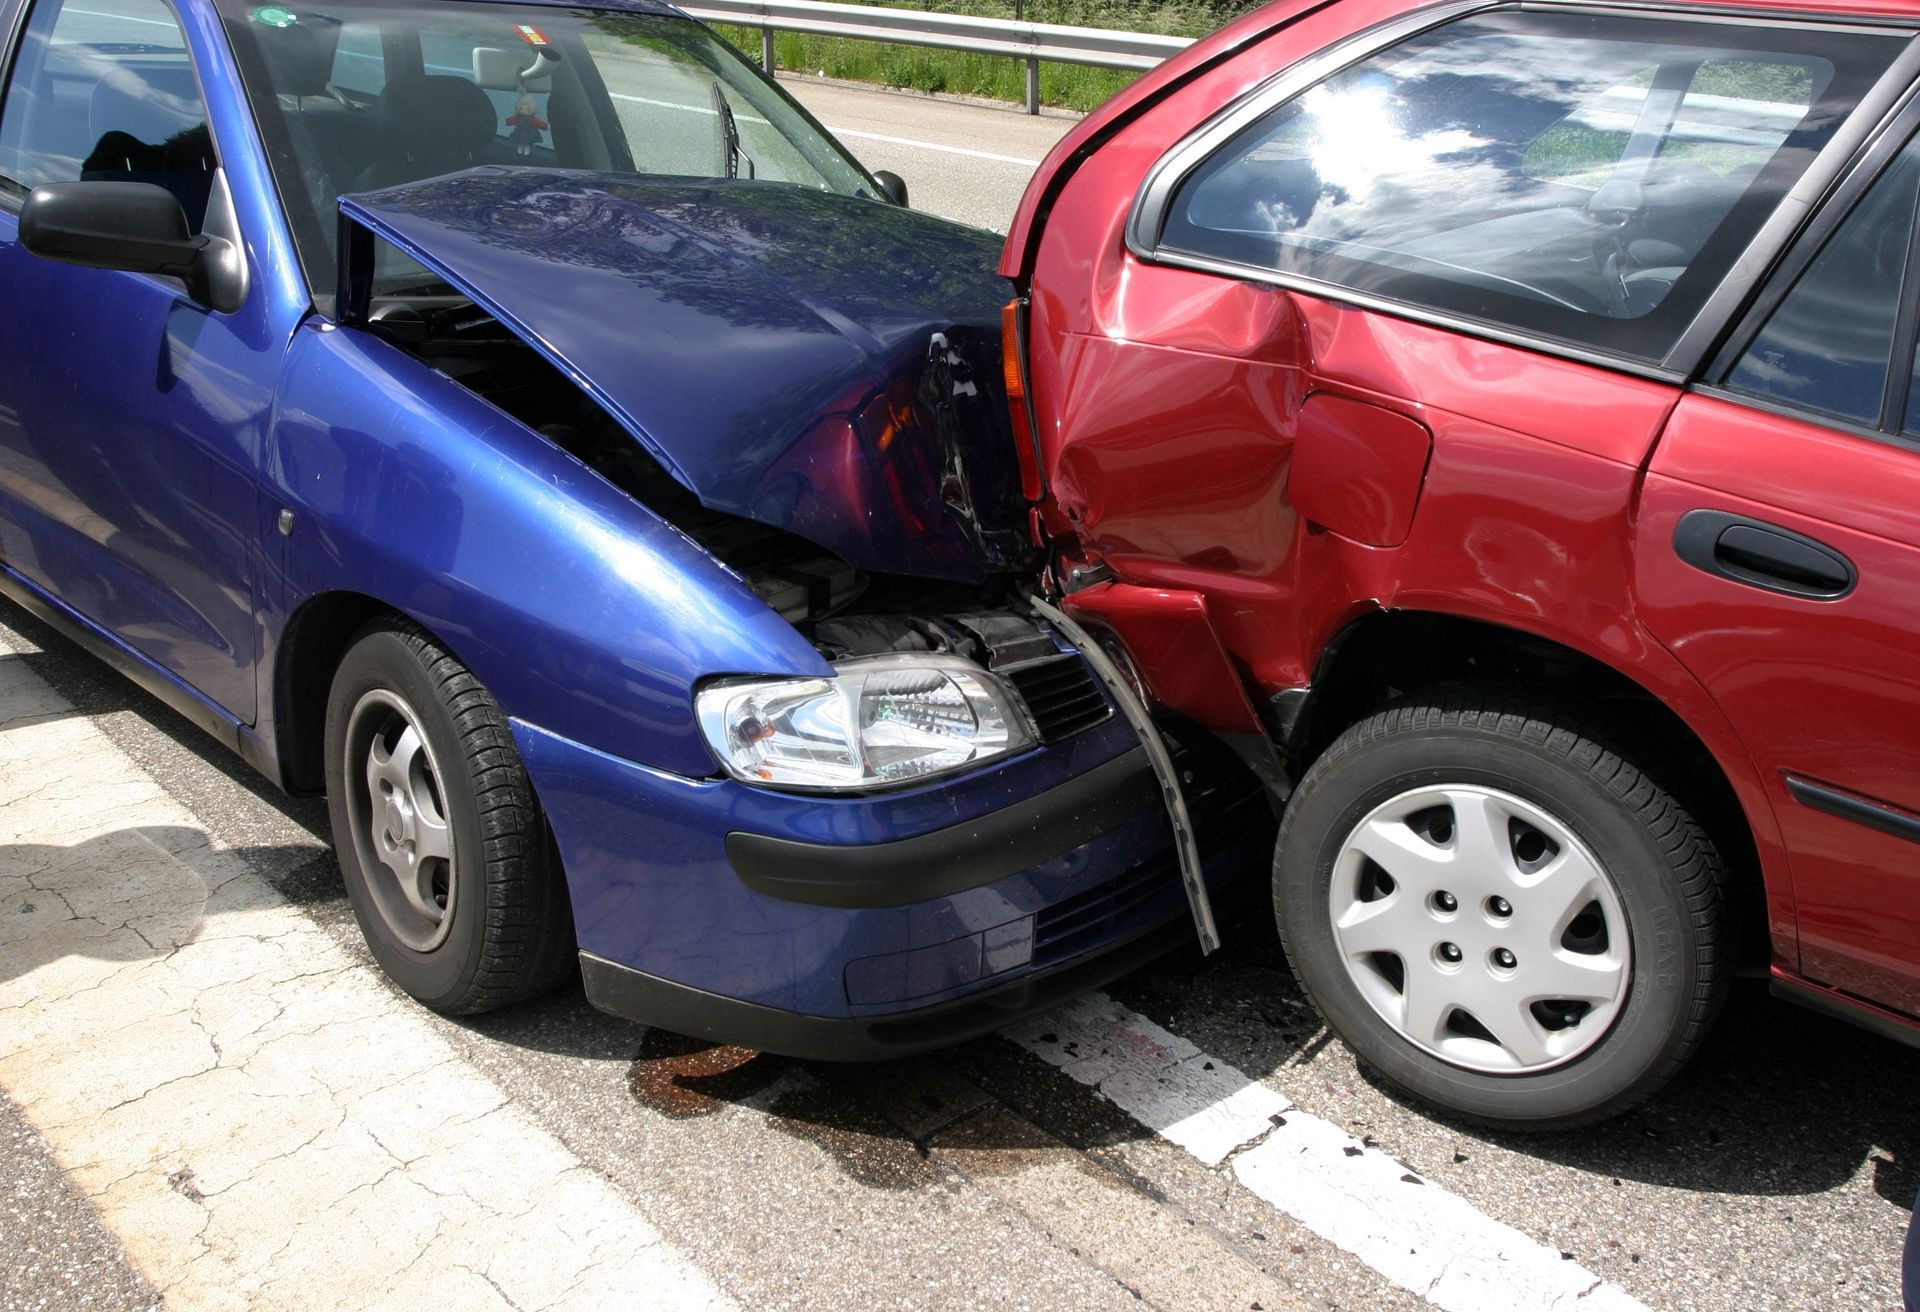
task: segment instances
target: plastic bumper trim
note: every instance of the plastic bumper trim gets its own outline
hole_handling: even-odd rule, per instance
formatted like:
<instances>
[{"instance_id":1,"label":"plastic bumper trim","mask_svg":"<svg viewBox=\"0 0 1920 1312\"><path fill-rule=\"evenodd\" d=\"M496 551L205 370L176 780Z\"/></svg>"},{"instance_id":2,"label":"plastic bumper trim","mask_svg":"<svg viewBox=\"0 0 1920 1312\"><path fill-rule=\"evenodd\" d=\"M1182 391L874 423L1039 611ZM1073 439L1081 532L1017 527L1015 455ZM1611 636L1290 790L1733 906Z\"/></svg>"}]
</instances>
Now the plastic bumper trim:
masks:
<instances>
[{"instance_id":1,"label":"plastic bumper trim","mask_svg":"<svg viewBox=\"0 0 1920 1312\"><path fill-rule=\"evenodd\" d=\"M1145 751L1135 748L1045 792L967 822L906 839L866 845L815 844L742 831L726 834L726 851L737 876L753 891L785 901L847 909L886 908L926 901L990 884L1077 848L1157 807L1158 791Z\"/></svg>"}]
</instances>

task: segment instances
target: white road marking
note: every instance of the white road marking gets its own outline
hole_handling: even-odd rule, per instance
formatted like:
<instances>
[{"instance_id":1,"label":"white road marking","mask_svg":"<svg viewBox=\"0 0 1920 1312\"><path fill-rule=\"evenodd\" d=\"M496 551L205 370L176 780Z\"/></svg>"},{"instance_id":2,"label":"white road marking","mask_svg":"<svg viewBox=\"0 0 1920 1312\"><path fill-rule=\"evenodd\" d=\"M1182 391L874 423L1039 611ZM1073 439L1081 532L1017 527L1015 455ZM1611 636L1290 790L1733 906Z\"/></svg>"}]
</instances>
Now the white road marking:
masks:
<instances>
[{"instance_id":1,"label":"white road marking","mask_svg":"<svg viewBox=\"0 0 1920 1312\"><path fill-rule=\"evenodd\" d=\"M1332 1124L1293 1106L1287 1098L1099 993L1007 1028L1005 1035L1101 1095L1211 1167L1229 1162L1236 1178L1256 1195L1391 1280L1448 1312L1648 1312L1642 1303L1550 1248L1475 1208Z\"/></svg>"},{"instance_id":2,"label":"white road marking","mask_svg":"<svg viewBox=\"0 0 1920 1312\"><path fill-rule=\"evenodd\" d=\"M980 150L881 134L841 127L826 125L828 131L837 136L856 138L957 155L1030 168L1037 168L1041 161Z\"/></svg>"},{"instance_id":3,"label":"white road marking","mask_svg":"<svg viewBox=\"0 0 1920 1312\"><path fill-rule=\"evenodd\" d=\"M66 7L62 12L71 14L98 17L144 25L148 25L178 30L178 25L175 21L142 18L132 15Z\"/></svg>"},{"instance_id":4,"label":"white road marking","mask_svg":"<svg viewBox=\"0 0 1920 1312\"><path fill-rule=\"evenodd\" d=\"M692 105L681 102L672 102L625 93L609 91L609 95L612 99L712 117L718 113L712 105ZM767 126L769 121L737 110L735 116L737 122Z\"/></svg>"},{"instance_id":5,"label":"white road marking","mask_svg":"<svg viewBox=\"0 0 1920 1312\"><path fill-rule=\"evenodd\" d=\"M187 810L14 656L0 655L0 1023L0 1079L170 1308L732 1308L732 1303L603 1178L460 1057L410 1000L396 994L251 871L242 853L216 847Z\"/></svg>"}]
</instances>

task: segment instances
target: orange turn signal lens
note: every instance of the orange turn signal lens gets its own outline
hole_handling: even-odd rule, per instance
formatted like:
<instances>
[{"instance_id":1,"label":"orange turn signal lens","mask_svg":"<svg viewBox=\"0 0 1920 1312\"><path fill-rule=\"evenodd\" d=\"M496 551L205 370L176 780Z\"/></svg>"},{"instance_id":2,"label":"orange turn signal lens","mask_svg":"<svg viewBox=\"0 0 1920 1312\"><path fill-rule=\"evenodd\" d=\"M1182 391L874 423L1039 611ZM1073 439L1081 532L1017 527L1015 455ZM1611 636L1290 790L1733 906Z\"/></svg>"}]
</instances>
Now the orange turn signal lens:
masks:
<instances>
[{"instance_id":1,"label":"orange turn signal lens","mask_svg":"<svg viewBox=\"0 0 1920 1312\"><path fill-rule=\"evenodd\" d=\"M1002 364L1012 434L1014 439L1023 495L1031 503L1040 501L1044 487L1041 479L1026 387L1024 363L1025 340L1024 303L1016 298L1003 308Z\"/></svg>"}]
</instances>

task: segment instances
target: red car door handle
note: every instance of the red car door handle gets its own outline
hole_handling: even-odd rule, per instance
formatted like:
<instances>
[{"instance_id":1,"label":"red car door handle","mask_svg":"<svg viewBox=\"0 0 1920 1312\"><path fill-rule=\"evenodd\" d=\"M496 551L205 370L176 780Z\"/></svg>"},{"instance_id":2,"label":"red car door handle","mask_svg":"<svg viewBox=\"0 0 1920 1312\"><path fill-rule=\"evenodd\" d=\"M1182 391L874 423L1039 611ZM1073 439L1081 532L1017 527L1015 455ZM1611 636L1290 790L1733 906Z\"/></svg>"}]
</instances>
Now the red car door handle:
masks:
<instances>
[{"instance_id":1,"label":"red car door handle","mask_svg":"<svg viewBox=\"0 0 1920 1312\"><path fill-rule=\"evenodd\" d=\"M1697 509L1684 514L1675 530L1674 547L1681 559L1698 569L1740 583L1782 594L1820 600L1836 600L1849 594L1857 581L1857 571L1843 554L1805 535L1778 526L1721 511Z\"/></svg>"}]
</instances>

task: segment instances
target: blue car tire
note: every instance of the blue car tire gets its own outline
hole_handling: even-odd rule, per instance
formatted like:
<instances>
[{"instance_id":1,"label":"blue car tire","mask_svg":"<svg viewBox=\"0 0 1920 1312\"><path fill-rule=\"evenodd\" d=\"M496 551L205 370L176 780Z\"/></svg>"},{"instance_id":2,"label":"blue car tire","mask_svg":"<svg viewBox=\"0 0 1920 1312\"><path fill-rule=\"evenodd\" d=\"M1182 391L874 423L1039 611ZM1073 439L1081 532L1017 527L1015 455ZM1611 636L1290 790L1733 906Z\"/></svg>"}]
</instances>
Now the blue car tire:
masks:
<instances>
[{"instance_id":1,"label":"blue car tire","mask_svg":"<svg viewBox=\"0 0 1920 1312\"><path fill-rule=\"evenodd\" d=\"M565 881L557 854L503 712L473 674L423 629L397 617L369 623L355 638L334 676L326 719L326 780L334 841L351 905L375 959L400 988L436 1012L466 1015L505 1006L547 991L574 969L575 949Z\"/></svg>"}]
</instances>

